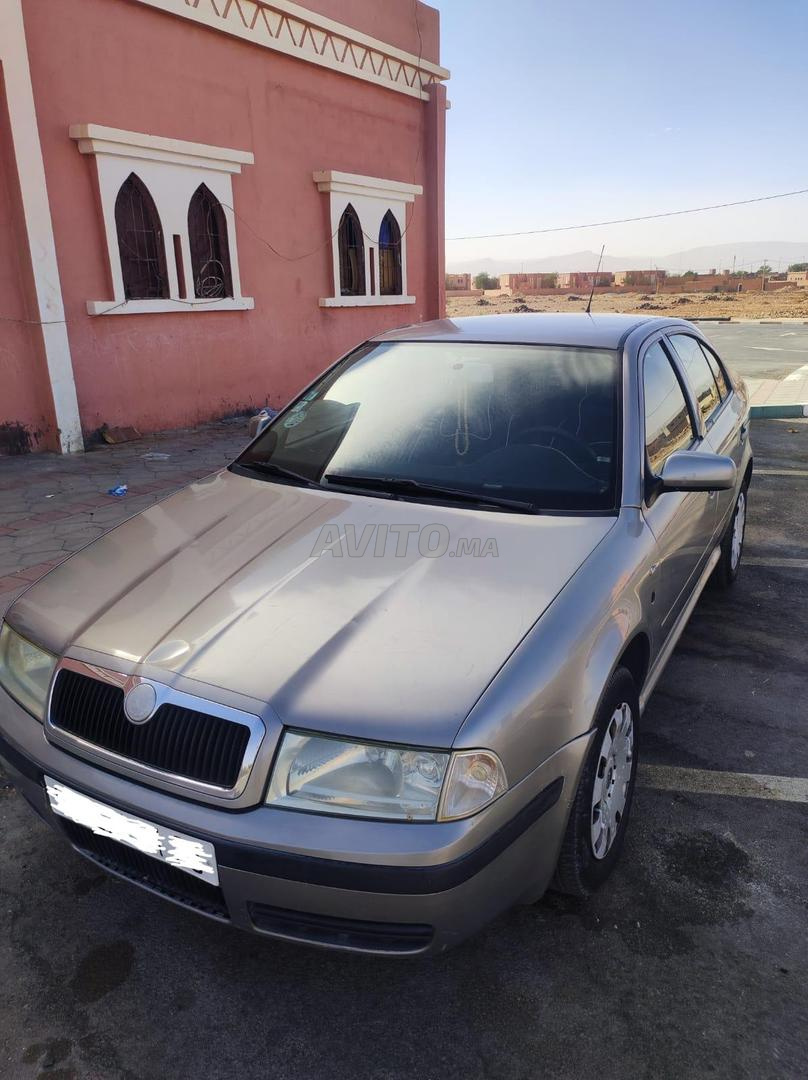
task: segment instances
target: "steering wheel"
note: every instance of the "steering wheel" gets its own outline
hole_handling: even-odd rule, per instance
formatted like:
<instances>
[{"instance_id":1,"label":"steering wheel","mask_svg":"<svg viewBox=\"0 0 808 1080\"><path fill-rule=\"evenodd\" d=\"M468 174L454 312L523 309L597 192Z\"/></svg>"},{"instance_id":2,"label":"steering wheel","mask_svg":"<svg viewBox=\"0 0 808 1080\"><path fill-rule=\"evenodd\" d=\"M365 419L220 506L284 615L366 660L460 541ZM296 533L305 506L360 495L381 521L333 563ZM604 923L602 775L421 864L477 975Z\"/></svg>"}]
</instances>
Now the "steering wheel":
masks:
<instances>
[{"instance_id":1,"label":"steering wheel","mask_svg":"<svg viewBox=\"0 0 808 1080\"><path fill-rule=\"evenodd\" d=\"M517 445L531 442L531 437L539 434L548 435L565 440L568 446L584 452L586 456L597 469L599 463L597 455L589 443L559 427L545 426L537 426L523 430L513 442ZM542 445L554 449L548 442L542 442L535 445Z\"/></svg>"}]
</instances>

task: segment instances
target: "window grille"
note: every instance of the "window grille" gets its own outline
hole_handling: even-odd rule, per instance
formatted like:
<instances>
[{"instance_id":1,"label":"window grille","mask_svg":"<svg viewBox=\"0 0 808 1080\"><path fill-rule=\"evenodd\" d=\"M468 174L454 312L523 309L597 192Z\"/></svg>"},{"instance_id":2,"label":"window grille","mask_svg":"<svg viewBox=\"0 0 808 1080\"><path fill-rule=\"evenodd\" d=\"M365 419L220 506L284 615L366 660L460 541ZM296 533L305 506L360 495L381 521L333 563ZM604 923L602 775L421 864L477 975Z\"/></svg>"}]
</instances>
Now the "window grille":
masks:
<instances>
[{"instance_id":1,"label":"window grille","mask_svg":"<svg viewBox=\"0 0 808 1080\"><path fill-rule=\"evenodd\" d=\"M163 236L159 215L150 193L139 177L132 173L123 183L117 195L115 206L115 219L124 289L126 299L144 299L165 298L169 297L169 289Z\"/></svg>"}]
</instances>

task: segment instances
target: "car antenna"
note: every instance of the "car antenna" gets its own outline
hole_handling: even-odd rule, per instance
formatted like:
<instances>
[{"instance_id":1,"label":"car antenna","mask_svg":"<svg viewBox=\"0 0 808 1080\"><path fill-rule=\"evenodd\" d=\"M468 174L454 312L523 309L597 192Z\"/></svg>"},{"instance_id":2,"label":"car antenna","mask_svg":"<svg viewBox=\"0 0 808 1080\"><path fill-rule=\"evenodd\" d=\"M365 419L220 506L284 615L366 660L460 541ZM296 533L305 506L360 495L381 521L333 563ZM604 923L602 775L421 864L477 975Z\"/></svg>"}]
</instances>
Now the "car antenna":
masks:
<instances>
[{"instance_id":1,"label":"car antenna","mask_svg":"<svg viewBox=\"0 0 808 1080\"><path fill-rule=\"evenodd\" d=\"M597 278L598 277L605 249L605 244L603 244L601 250L596 271L592 281L592 285L586 308L586 314L591 314L591 306L595 289Z\"/></svg>"}]
</instances>

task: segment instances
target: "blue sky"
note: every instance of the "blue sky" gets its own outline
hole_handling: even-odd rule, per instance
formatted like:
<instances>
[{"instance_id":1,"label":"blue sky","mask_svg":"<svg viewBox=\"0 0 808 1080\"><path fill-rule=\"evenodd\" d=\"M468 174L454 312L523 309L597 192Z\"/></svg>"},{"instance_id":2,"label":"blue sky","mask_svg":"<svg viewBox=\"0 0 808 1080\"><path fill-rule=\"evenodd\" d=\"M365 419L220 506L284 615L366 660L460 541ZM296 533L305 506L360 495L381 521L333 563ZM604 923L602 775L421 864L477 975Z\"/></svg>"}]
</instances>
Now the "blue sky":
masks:
<instances>
[{"instance_id":1,"label":"blue sky","mask_svg":"<svg viewBox=\"0 0 808 1080\"><path fill-rule=\"evenodd\" d=\"M448 87L446 237L558 225L701 205L808 187L808 0L671 0L670 4L653 0L508 0L504 4L473 0L435 0L441 13L443 63L453 72ZM808 240L808 195L775 202L661 221L534 238L447 243L447 260L470 256L544 256L606 245L611 254L663 254L685 248L741 240Z\"/></svg>"}]
</instances>

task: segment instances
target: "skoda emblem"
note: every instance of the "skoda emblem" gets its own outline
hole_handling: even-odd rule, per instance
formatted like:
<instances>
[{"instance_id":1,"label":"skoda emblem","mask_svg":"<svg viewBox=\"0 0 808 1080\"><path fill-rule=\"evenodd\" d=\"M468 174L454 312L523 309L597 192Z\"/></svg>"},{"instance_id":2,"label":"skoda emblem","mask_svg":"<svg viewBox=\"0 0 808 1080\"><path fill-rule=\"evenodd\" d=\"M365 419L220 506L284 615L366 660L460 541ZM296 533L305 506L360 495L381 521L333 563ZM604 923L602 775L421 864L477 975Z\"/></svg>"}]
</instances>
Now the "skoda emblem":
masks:
<instances>
[{"instance_id":1,"label":"skoda emblem","mask_svg":"<svg viewBox=\"0 0 808 1080\"><path fill-rule=\"evenodd\" d=\"M135 724L143 724L151 718L157 702L157 695L155 689L149 683L140 683L127 692L124 699L124 712L129 721Z\"/></svg>"}]
</instances>

